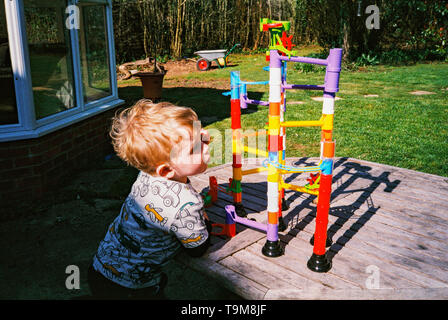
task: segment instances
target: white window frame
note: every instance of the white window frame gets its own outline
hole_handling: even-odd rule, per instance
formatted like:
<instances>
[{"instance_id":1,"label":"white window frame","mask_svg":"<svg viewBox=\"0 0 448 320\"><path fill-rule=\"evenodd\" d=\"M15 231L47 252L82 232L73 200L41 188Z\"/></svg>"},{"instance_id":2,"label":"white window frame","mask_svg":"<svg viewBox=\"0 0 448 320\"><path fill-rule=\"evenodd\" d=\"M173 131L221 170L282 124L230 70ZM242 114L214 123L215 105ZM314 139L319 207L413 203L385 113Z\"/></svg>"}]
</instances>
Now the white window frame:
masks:
<instances>
[{"instance_id":1,"label":"white window frame","mask_svg":"<svg viewBox=\"0 0 448 320\"><path fill-rule=\"evenodd\" d=\"M0 142L36 138L96 115L113 108L124 103L118 96L113 26L112 19L112 5L111 0L68 0L68 5L76 5L80 2L89 2L105 5L107 39L109 57L111 95L85 104L83 92L82 78L78 30L74 28L70 30L74 76L74 90L77 105L73 108L36 120L31 77L26 75L31 75L29 59L28 43L26 35L24 8L23 0L4 0L5 6L12 70L13 72L19 124L0 125Z\"/></svg>"}]
</instances>

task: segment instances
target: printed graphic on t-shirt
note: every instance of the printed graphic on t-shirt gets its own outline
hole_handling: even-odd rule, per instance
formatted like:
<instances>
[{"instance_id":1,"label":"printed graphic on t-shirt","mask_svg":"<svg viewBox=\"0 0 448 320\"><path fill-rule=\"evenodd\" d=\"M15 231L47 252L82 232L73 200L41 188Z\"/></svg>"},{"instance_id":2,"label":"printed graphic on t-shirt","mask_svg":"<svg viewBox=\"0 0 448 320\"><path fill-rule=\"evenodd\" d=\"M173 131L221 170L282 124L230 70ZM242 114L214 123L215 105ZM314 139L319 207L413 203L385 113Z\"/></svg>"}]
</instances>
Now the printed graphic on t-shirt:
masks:
<instances>
[{"instance_id":1,"label":"printed graphic on t-shirt","mask_svg":"<svg viewBox=\"0 0 448 320\"><path fill-rule=\"evenodd\" d=\"M149 175L141 171L122 207L120 214L109 227L105 237L101 243L94 261L94 267L101 272L108 278L115 282L130 288L138 288L157 284L160 272L160 267L164 264L178 252L181 246L188 248L193 248L205 242L209 236L203 218L203 203L202 198L192 187L189 183L185 184Z\"/></svg>"},{"instance_id":2,"label":"printed graphic on t-shirt","mask_svg":"<svg viewBox=\"0 0 448 320\"><path fill-rule=\"evenodd\" d=\"M150 218L153 223L154 223L158 222L161 226L164 226L166 223L168 219L167 218L162 216L161 214L163 211L163 209L161 208L155 208L153 203L148 203L150 204L146 204L145 208L147 212L147 214Z\"/></svg>"}]
</instances>

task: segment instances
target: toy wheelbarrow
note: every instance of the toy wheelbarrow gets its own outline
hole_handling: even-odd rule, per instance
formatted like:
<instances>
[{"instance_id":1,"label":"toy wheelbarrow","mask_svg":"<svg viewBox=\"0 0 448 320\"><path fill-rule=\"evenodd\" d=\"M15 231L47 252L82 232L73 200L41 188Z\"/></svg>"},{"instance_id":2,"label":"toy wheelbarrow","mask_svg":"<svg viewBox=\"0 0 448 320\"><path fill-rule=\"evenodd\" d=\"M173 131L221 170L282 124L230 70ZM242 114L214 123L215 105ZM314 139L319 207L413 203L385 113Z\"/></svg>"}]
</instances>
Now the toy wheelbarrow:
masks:
<instances>
[{"instance_id":1,"label":"toy wheelbarrow","mask_svg":"<svg viewBox=\"0 0 448 320\"><path fill-rule=\"evenodd\" d=\"M197 61L197 69L200 71L207 71L210 67L212 62L215 61L219 68L223 68L227 66L227 58L236 46L240 46L240 44L236 44L229 50L224 49L214 50L207 50L197 51L193 53L198 55L202 58Z\"/></svg>"}]
</instances>

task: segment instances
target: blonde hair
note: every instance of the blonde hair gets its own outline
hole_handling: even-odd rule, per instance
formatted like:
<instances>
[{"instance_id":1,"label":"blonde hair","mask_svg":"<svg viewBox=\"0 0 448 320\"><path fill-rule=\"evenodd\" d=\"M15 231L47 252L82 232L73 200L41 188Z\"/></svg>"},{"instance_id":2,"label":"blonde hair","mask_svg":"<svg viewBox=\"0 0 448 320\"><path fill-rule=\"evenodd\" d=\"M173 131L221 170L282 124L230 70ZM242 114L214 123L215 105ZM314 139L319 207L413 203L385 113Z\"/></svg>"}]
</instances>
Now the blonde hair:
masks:
<instances>
[{"instance_id":1,"label":"blonde hair","mask_svg":"<svg viewBox=\"0 0 448 320\"><path fill-rule=\"evenodd\" d=\"M160 164L169 162L171 149L176 144L182 139L179 130L181 128L185 128L191 133L193 129L193 122L198 120L197 114L192 109L184 107L176 106L167 102L163 102L155 104L150 100L142 99L133 106L122 111L113 118L110 134L114 149L118 156L130 165L138 169L151 174L155 172L156 167Z\"/></svg>"}]
</instances>

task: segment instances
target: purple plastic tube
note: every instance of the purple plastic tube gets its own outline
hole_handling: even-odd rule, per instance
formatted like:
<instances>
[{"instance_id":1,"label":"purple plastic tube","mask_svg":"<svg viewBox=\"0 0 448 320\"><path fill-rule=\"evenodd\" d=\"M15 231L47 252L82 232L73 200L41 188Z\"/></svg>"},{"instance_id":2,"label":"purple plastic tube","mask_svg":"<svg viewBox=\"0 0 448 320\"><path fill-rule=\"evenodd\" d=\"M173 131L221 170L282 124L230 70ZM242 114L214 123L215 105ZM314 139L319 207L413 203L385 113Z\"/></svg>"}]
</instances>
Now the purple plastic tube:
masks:
<instances>
[{"instance_id":1,"label":"purple plastic tube","mask_svg":"<svg viewBox=\"0 0 448 320\"><path fill-rule=\"evenodd\" d=\"M252 104L257 105L268 106L269 104L269 102L265 101L254 100L246 98L244 99L246 104Z\"/></svg>"},{"instance_id":2,"label":"purple plastic tube","mask_svg":"<svg viewBox=\"0 0 448 320\"><path fill-rule=\"evenodd\" d=\"M286 84L281 87L284 89L294 89L311 90L324 90L325 86L323 85L302 85L290 84Z\"/></svg>"},{"instance_id":3,"label":"purple plastic tube","mask_svg":"<svg viewBox=\"0 0 448 320\"><path fill-rule=\"evenodd\" d=\"M279 59L283 61L294 62L306 63L313 64L322 65L326 66L327 64L327 59L319 59L315 58L305 57L294 56L289 58L286 56L279 56Z\"/></svg>"},{"instance_id":4,"label":"purple plastic tube","mask_svg":"<svg viewBox=\"0 0 448 320\"><path fill-rule=\"evenodd\" d=\"M342 49L338 48L330 49L330 53L327 59L328 62L326 70L325 81L325 87L324 91L327 93L335 93L339 91L339 79L341 68L342 53Z\"/></svg>"},{"instance_id":5,"label":"purple plastic tube","mask_svg":"<svg viewBox=\"0 0 448 320\"><path fill-rule=\"evenodd\" d=\"M237 216L235 212L235 207L232 205L226 205L225 208L227 214L226 217L226 223L233 221L264 232L268 232L268 229L266 224L261 223Z\"/></svg>"}]
</instances>

